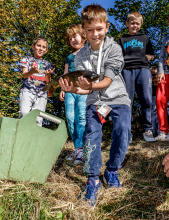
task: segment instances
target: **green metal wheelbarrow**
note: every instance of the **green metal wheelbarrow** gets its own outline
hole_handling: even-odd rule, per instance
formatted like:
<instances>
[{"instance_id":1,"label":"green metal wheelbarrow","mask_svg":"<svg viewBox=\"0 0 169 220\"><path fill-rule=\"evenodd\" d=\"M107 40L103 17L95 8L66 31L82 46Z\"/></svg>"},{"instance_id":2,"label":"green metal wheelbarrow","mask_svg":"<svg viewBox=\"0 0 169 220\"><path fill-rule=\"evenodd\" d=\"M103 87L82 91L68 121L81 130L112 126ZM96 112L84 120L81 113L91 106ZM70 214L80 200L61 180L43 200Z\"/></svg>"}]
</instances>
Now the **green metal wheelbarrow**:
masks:
<instances>
[{"instance_id":1,"label":"green metal wheelbarrow","mask_svg":"<svg viewBox=\"0 0 169 220\"><path fill-rule=\"evenodd\" d=\"M0 117L0 178L5 179L17 181L28 181L35 182L44 183L49 173L57 159L67 139L67 130L66 126L65 121L61 119L41 111L37 110L34 110L24 117L20 119L9 118L5 117ZM42 117L59 124L56 130L51 130L44 127L41 127L36 124L36 119L39 115Z\"/></svg>"}]
</instances>

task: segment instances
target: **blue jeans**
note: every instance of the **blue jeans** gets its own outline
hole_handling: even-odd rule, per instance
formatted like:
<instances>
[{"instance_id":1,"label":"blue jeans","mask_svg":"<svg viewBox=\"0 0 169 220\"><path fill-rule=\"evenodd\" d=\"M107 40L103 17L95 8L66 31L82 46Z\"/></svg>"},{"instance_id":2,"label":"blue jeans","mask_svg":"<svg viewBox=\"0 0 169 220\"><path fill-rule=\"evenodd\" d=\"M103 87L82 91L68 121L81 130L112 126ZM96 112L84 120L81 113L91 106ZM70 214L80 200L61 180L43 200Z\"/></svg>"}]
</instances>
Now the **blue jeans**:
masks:
<instances>
[{"instance_id":1,"label":"blue jeans","mask_svg":"<svg viewBox=\"0 0 169 220\"><path fill-rule=\"evenodd\" d=\"M152 118L153 132L154 136L157 136L158 134L158 128L159 126L157 114L156 103L156 96L152 96Z\"/></svg>"},{"instance_id":2,"label":"blue jeans","mask_svg":"<svg viewBox=\"0 0 169 220\"><path fill-rule=\"evenodd\" d=\"M79 147L83 147L83 134L85 129L86 119L86 101L87 95L80 95L66 92L65 97L65 104L66 116L68 124L69 131L75 147L76 149Z\"/></svg>"},{"instance_id":3,"label":"blue jeans","mask_svg":"<svg viewBox=\"0 0 169 220\"><path fill-rule=\"evenodd\" d=\"M131 109L132 109L134 98L135 91L136 91L141 107L142 118L143 132L147 131L148 130L152 130L151 114L152 98L152 79L150 70L146 68L142 68L138 69L123 69L122 74L126 85L126 89L128 93L129 97L131 101Z\"/></svg>"},{"instance_id":4,"label":"blue jeans","mask_svg":"<svg viewBox=\"0 0 169 220\"><path fill-rule=\"evenodd\" d=\"M112 110L111 112L111 116L113 123L112 138L112 142L110 150L109 160L106 164L108 170L117 170L120 168L125 156L128 149L129 143L131 136L131 112L130 108L126 105L111 105ZM98 176L100 173L100 169L102 165L101 151L102 131L102 125L96 111L96 105L89 105L86 109L86 124L83 141L84 144L83 149L83 156L84 164L83 169L84 173L88 176Z\"/></svg>"}]
</instances>

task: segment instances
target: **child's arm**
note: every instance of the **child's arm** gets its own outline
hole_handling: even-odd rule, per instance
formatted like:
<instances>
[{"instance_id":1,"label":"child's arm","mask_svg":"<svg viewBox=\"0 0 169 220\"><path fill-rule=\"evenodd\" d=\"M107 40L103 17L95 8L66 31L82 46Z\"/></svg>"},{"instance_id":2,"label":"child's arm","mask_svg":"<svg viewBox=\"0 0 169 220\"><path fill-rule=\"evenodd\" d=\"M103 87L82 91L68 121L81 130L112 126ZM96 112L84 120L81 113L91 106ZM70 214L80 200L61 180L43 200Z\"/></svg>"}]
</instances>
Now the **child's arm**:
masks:
<instances>
[{"instance_id":1,"label":"child's arm","mask_svg":"<svg viewBox=\"0 0 169 220\"><path fill-rule=\"evenodd\" d=\"M154 54L154 50L152 44L150 40L146 35L145 37L147 38L146 49L145 54L146 52L146 56L148 60L149 61L153 61L155 58Z\"/></svg>"},{"instance_id":2,"label":"child's arm","mask_svg":"<svg viewBox=\"0 0 169 220\"><path fill-rule=\"evenodd\" d=\"M63 101L64 101L65 97L65 92L62 88L60 93L59 97L60 95L60 100ZM64 74L68 73L68 63L65 64Z\"/></svg>"},{"instance_id":3,"label":"child's arm","mask_svg":"<svg viewBox=\"0 0 169 220\"><path fill-rule=\"evenodd\" d=\"M44 72L46 80L46 84L48 84L51 80L51 74L54 72L55 68L47 70L44 71Z\"/></svg>"},{"instance_id":4,"label":"child's arm","mask_svg":"<svg viewBox=\"0 0 169 220\"><path fill-rule=\"evenodd\" d=\"M164 67L165 57L165 53L164 55L165 51L165 45L166 39L164 39L161 46L161 49L158 62L158 70L159 68L158 81L160 84L162 78L163 79L165 80Z\"/></svg>"},{"instance_id":5,"label":"child's arm","mask_svg":"<svg viewBox=\"0 0 169 220\"><path fill-rule=\"evenodd\" d=\"M22 74L23 78L27 78L31 76L31 75L35 73L39 73L41 71L36 67L35 63L32 63L31 67L32 67L30 71L28 71L28 68L23 66L22 67Z\"/></svg>"},{"instance_id":6,"label":"child's arm","mask_svg":"<svg viewBox=\"0 0 169 220\"><path fill-rule=\"evenodd\" d=\"M67 80L65 78L64 81L61 77L59 80L59 83L62 89L64 90L72 93L84 95L89 94L94 90L102 90L107 88L112 83L112 79L108 77L104 77L103 80L97 83L91 82L87 82L89 81L85 78L81 76L82 77L78 77L77 85L80 87L74 87L72 82L70 83L70 87Z\"/></svg>"},{"instance_id":7,"label":"child's arm","mask_svg":"<svg viewBox=\"0 0 169 220\"><path fill-rule=\"evenodd\" d=\"M73 86L73 82L70 82L70 86L67 80L62 78L62 76L59 80L59 83L62 89L62 90L73 93L82 95L86 95L91 93L93 91L89 90L84 90L79 87L75 87Z\"/></svg>"},{"instance_id":8,"label":"child's arm","mask_svg":"<svg viewBox=\"0 0 169 220\"><path fill-rule=\"evenodd\" d=\"M161 83L162 78L164 81L165 79L165 74L163 73L159 73L157 79L158 77L158 83Z\"/></svg>"},{"instance_id":9,"label":"child's arm","mask_svg":"<svg viewBox=\"0 0 169 220\"><path fill-rule=\"evenodd\" d=\"M82 77L78 77L78 81L77 84L81 89L86 90L95 90L95 91L99 90L103 90L110 86L111 82L112 84L112 79L108 77L105 76L101 81L97 83L91 82L91 83L87 81L87 79L81 76Z\"/></svg>"},{"instance_id":10,"label":"child's arm","mask_svg":"<svg viewBox=\"0 0 169 220\"><path fill-rule=\"evenodd\" d=\"M164 172L165 172L167 177L169 177L169 154L167 154L163 160L162 164L164 165Z\"/></svg>"}]
</instances>

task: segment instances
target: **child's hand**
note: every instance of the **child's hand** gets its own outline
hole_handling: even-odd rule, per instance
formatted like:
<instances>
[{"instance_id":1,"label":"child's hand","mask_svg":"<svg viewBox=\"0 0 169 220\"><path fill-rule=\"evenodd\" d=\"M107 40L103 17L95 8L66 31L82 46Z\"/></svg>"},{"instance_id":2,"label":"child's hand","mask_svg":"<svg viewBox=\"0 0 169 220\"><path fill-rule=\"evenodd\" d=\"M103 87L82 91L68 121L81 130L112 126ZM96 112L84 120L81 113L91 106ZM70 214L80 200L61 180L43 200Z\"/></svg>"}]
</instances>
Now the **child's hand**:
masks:
<instances>
[{"instance_id":1,"label":"child's hand","mask_svg":"<svg viewBox=\"0 0 169 220\"><path fill-rule=\"evenodd\" d=\"M63 101L65 100L65 91L61 90L63 91L61 91L59 97L60 95L60 100Z\"/></svg>"},{"instance_id":2,"label":"child's hand","mask_svg":"<svg viewBox=\"0 0 169 220\"><path fill-rule=\"evenodd\" d=\"M77 85L82 89L85 90L92 90L92 82L88 82L88 80L82 76L78 77Z\"/></svg>"},{"instance_id":3,"label":"child's hand","mask_svg":"<svg viewBox=\"0 0 169 220\"><path fill-rule=\"evenodd\" d=\"M152 55L147 54L146 56L148 60L148 61L152 61L156 58L154 57L156 56Z\"/></svg>"},{"instance_id":4,"label":"child's hand","mask_svg":"<svg viewBox=\"0 0 169 220\"><path fill-rule=\"evenodd\" d=\"M60 77L59 81L60 87L61 85L62 90L67 91L72 93L76 93L77 91L77 87L74 87L73 82L70 82L70 86L67 80L62 78L63 77Z\"/></svg>"},{"instance_id":5,"label":"child's hand","mask_svg":"<svg viewBox=\"0 0 169 220\"><path fill-rule=\"evenodd\" d=\"M161 83L162 78L164 81L165 79L165 74L163 73L159 73L158 76L158 83Z\"/></svg>"},{"instance_id":6,"label":"child's hand","mask_svg":"<svg viewBox=\"0 0 169 220\"><path fill-rule=\"evenodd\" d=\"M151 55L146 55L146 56L149 62L151 59Z\"/></svg>"},{"instance_id":7,"label":"child's hand","mask_svg":"<svg viewBox=\"0 0 169 220\"><path fill-rule=\"evenodd\" d=\"M43 73L48 77L50 77L53 72L54 72L55 68L47 70L46 69Z\"/></svg>"},{"instance_id":8,"label":"child's hand","mask_svg":"<svg viewBox=\"0 0 169 220\"><path fill-rule=\"evenodd\" d=\"M169 154L167 154L163 160L162 164L164 165L164 172L165 172L167 177L169 177Z\"/></svg>"},{"instance_id":9,"label":"child's hand","mask_svg":"<svg viewBox=\"0 0 169 220\"><path fill-rule=\"evenodd\" d=\"M38 67L34 61L31 66L31 70L32 74L35 73L40 73L41 72L39 68Z\"/></svg>"}]
</instances>

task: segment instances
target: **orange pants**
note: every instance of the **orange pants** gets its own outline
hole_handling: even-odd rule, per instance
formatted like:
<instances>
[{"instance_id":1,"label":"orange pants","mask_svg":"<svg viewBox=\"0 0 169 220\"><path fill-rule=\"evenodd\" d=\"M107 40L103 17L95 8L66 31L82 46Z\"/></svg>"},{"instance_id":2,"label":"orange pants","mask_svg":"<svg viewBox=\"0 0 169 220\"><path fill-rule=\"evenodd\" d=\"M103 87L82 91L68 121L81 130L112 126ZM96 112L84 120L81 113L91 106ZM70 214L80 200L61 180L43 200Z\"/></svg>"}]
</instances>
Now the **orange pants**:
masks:
<instances>
[{"instance_id":1,"label":"orange pants","mask_svg":"<svg viewBox=\"0 0 169 220\"><path fill-rule=\"evenodd\" d=\"M168 133L169 129L168 119L168 115L167 110L169 98L169 74L165 75L165 80L161 80L161 83L158 84L156 94L156 101L157 113L159 125L159 130L160 130L165 133Z\"/></svg>"}]
</instances>

